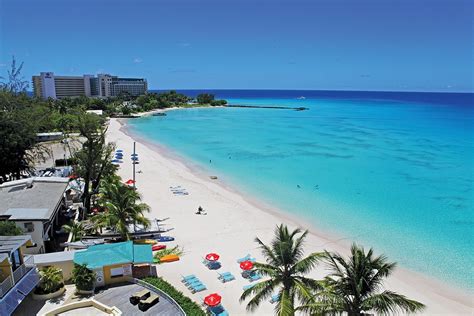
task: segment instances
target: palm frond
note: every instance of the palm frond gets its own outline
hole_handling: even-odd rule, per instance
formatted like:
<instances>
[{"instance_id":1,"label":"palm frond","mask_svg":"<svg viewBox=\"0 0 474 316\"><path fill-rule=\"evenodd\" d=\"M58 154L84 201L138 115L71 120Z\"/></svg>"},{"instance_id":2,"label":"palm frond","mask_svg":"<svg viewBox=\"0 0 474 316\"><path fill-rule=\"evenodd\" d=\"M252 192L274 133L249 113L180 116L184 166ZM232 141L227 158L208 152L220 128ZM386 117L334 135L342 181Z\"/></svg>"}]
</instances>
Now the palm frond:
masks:
<instances>
[{"instance_id":1,"label":"palm frond","mask_svg":"<svg viewBox=\"0 0 474 316\"><path fill-rule=\"evenodd\" d=\"M414 300L409 299L403 295L390 291L385 291L381 293L373 295L362 302L361 307L362 311L376 311L377 313L389 315L390 314L396 314L400 312L405 313L410 313L419 312L425 309L425 305L421 303Z\"/></svg>"}]
</instances>

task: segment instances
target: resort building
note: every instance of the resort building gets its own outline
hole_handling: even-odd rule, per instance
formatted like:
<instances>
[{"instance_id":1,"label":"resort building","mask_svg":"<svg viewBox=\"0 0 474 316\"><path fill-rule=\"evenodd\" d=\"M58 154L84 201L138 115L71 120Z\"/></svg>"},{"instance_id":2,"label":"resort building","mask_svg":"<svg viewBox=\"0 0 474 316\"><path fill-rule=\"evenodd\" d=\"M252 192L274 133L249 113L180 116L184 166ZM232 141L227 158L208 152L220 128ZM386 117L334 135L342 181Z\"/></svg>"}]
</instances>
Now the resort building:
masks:
<instances>
[{"instance_id":1,"label":"resort building","mask_svg":"<svg viewBox=\"0 0 474 316\"><path fill-rule=\"evenodd\" d=\"M58 240L55 235L55 230L60 230L62 224L61 211L65 209L67 205L71 203L65 193L68 186L69 179L58 177L37 177L7 182L0 185L0 220L14 221L16 225L32 238L33 244L25 249L25 253L34 254L48 252L56 249Z\"/></svg>"},{"instance_id":2,"label":"resort building","mask_svg":"<svg viewBox=\"0 0 474 316\"><path fill-rule=\"evenodd\" d=\"M34 95L45 99L49 98L58 99L68 97L76 97L80 96L95 97L111 97L118 96L124 93L133 96L138 96L146 93L148 88L146 79L142 78L123 78L106 74L98 74L96 78L94 75L72 76L57 76L52 72L42 72L38 75L32 77Z\"/></svg>"},{"instance_id":3,"label":"resort building","mask_svg":"<svg viewBox=\"0 0 474 316\"><path fill-rule=\"evenodd\" d=\"M17 307L39 282L39 277L31 256L25 256L24 253L28 246L32 246L31 236L25 235L19 236L0 236L0 315L11 315Z\"/></svg>"}]
</instances>

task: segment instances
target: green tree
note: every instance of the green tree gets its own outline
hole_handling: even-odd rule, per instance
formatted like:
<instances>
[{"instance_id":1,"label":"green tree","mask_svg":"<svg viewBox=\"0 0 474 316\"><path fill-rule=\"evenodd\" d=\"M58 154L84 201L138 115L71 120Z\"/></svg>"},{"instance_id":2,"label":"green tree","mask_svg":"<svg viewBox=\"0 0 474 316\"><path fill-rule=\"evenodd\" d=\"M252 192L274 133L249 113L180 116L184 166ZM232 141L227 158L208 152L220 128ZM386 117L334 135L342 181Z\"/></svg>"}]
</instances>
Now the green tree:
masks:
<instances>
[{"instance_id":1,"label":"green tree","mask_svg":"<svg viewBox=\"0 0 474 316\"><path fill-rule=\"evenodd\" d=\"M67 224L62 226L64 230L68 233L72 234L72 242L76 241L82 238L86 233L84 226L82 222L73 222L69 225Z\"/></svg>"},{"instance_id":2,"label":"green tree","mask_svg":"<svg viewBox=\"0 0 474 316\"><path fill-rule=\"evenodd\" d=\"M328 314L341 314L346 313L350 316L364 315L368 313L387 314L396 314L400 312L413 313L421 311L425 308L423 304L392 291L383 290L383 280L391 275L397 264L388 262L384 255L375 257L371 248L366 254L364 248L353 244L350 257L347 259L336 253L325 252L325 261L331 272L323 281L324 289L315 295L310 303L300 308L315 315Z\"/></svg>"},{"instance_id":3,"label":"green tree","mask_svg":"<svg viewBox=\"0 0 474 316\"><path fill-rule=\"evenodd\" d=\"M14 94L23 93L25 92L29 85L28 81L24 79L24 78L21 74L22 69L24 64L22 61L18 67L14 56L12 56L12 60L10 68L7 72L8 77L7 81L0 83L0 87L4 90ZM0 79L4 79L2 76Z\"/></svg>"},{"instance_id":4,"label":"green tree","mask_svg":"<svg viewBox=\"0 0 474 316\"><path fill-rule=\"evenodd\" d=\"M215 96L213 94L203 93L204 94L199 94L196 99L199 104L209 104L214 100Z\"/></svg>"},{"instance_id":5,"label":"green tree","mask_svg":"<svg viewBox=\"0 0 474 316\"><path fill-rule=\"evenodd\" d=\"M74 158L76 163L75 170L76 174L84 180L84 191L82 197L86 211L90 211L91 205L91 195L98 193L99 185L101 178L114 173L116 168L111 162L114 149L114 144L106 142L105 138L106 128L102 126L101 118L94 114L86 114L79 117L79 125L80 135L85 138L82 149L75 153Z\"/></svg>"},{"instance_id":6,"label":"green tree","mask_svg":"<svg viewBox=\"0 0 474 316\"><path fill-rule=\"evenodd\" d=\"M136 190L125 185L117 181L109 181L100 188L101 197L98 203L106 210L96 215L92 219L98 227L110 227L117 233L121 234L122 239L128 240L130 239L129 230L129 226L139 224L149 228L150 222L145 216L145 212L149 212L150 208L146 203L139 203L141 199L139 194Z\"/></svg>"},{"instance_id":7,"label":"green tree","mask_svg":"<svg viewBox=\"0 0 474 316\"><path fill-rule=\"evenodd\" d=\"M22 235L23 233L23 231L17 226L16 226L15 222L9 221L0 221L0 236L13 236Z\"/></svg>"},{"instance_id":8,"label":"green tree","mask_svg":"<svg viewBox=\"0 0 474 316\"><path fill-rule=\"evenodd\" d=\"M53 266L49 266L39 270L40 277L39 292L42 294L47 294L55 292L59 290L63 285L63 277L61 269Z\"/></svg>"},{"instance_id":9,"label":"green tree","mask_svg":"<svg viewBox=\"0 0 474 316\"><path fill-rule=\"evenodd\" d=\"M308 231L303 232L299 229L290 232L284 224L277 226L275 232L275 236L270 245L266 245L258 238L255 239L259 245L266 260L266 263L254 263L255 272L260 274L264 277L268 277L268 280L260 282L251 288L244 291L239 300L244 301L247 297L253 296L246 306L248 310L253 311L276 291L278 292L279 298L275 308L276 314L281 316L294 315L295 311L295 304L297 300L304 302L310 298L312 291L319 289L320 286L318 282L305 276L312 270L321 259L323 254L319 253L312 253L304 257L303 243Z\"/></svg>"},{"instance_id":10,"label":"green tree","mask_svg":"<svg viewBox=\"0 0 474 316\"><path fill-rule=\"evenodd\" d=\"M74 267L72 273L72 280L75 284L77 289L80 290L88 291L93 290L95 282L95 272L91 270L87 267L87 264L83 263L85 264L74 264Z\"/></svg>"}]
</instances>

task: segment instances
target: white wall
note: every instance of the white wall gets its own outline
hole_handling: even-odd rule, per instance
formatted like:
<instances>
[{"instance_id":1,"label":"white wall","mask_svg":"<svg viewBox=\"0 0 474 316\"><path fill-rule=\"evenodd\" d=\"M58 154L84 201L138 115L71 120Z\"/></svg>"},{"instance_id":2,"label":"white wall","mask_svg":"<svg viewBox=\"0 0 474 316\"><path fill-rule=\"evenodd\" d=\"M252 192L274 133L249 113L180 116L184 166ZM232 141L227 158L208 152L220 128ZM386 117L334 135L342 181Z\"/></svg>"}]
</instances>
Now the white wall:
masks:
<instances>
[{"instance_id":1,"label":"white wall","mask_svg":"<svg viewBox=\"0 0 474 316\"><path fill-rule=\"evenodd\" d=\"M15 221L16 225L23 230L25 234L29 235L32 237L32 241L36 244L36 247L29 247L25 248L25 254L33 254L44 253L45 251L44 247L43 234L43 223L40 221ZM34 231L30 232L26 232L24 224L27 223L33 223L33 225Z\"/></svg>"}]
</instances>

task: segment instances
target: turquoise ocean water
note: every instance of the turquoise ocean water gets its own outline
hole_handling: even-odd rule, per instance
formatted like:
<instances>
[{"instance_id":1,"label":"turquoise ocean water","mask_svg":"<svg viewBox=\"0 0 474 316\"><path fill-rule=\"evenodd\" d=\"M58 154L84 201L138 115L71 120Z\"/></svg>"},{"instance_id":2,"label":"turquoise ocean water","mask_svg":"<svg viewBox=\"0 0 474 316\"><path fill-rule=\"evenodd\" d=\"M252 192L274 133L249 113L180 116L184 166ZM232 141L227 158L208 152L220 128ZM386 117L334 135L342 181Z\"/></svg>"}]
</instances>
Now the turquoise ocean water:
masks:
<instances>
[{"instance_id":1,"label":"turquoise ocean water","mask_svg":"<svg viewBox=\"0 0 474 316\"><path fill-rule=\"evenodd\" d=\"M132 131L149 140L162 144L232 183L240 190L270 203L316 226L371 247L407 268L434 276L473 291L474 243L473 187L474 173L474 107L472 95L422 94L338 93L250 91L232 92L220 91L218 96L227 98L233 104L295 106L309 107L308 111L229 108L199 108L167 112L167 117L151 117L129 120ZM304 95L306 99L296 100L297 95Z\"/></svg>"}]
</instances>

